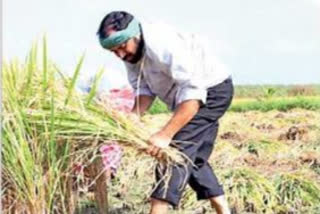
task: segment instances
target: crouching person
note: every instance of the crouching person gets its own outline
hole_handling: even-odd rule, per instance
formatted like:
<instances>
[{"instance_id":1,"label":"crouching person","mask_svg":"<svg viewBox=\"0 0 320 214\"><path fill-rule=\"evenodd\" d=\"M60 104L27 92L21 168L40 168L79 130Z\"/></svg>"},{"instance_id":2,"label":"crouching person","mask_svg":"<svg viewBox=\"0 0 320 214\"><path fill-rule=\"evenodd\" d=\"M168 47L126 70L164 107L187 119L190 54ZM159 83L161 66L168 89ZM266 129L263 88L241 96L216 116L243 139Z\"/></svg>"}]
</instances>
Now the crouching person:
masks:
<instances>
[{"instance_id":1,"label":"crouching person","mask_svg":"<svg viewBox=\"0 0 320 214\"><path fill-rule=\"evenodd\" d=\"M135 92L135 102L132 112L141 115L149 108L156 97L162 100L174 113L166 125L149 139L150 146L147 151L151 155L157 158L161 158L163 147L174 146L185 154L194 162L195 166L190 165L186 168L177 166L172 168L172 174L166 189L161 181L163 172L159 166L156 170L156 180L158 184L151 195L151 214L164 214L168 212L168 205L178 206L184 188L187 183L196 192L198 200L208 199L219 214L226 214L230 213L223 189L208 161L213 149L219 126L219 120L224 114L230 105L233 95L233 83L230 75L209 51L205 43L198 39L196 35L179 33L172 27L162 23L144 23L139 21L129 13L122 11L115 11L106 15L102 21L98 30L99 41L102 47L112 52L117 56L122 59L127 69L128 79Z\"/></svg>"}]
</instances>

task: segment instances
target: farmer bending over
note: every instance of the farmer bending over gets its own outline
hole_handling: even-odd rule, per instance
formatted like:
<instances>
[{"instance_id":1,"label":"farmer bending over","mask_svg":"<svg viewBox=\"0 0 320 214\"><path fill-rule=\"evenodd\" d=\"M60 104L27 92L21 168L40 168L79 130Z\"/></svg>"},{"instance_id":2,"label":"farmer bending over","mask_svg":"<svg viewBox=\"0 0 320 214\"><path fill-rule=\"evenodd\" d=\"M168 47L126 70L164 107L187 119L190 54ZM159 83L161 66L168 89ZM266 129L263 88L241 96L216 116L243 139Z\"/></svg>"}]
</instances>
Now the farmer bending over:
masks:
<instances>
[{"instance_id":1,"label":"farmer bending over","mask_svg":"<svg viewBox=\"0 0 320 214\"><path fill-rule=\"evenodd\" d=\"M160 23L156 24L141 23L129 13L121 11L110 12L102 21L97 34L102 47L112 52L122 59L127 69L128 79L136 94L134 106L132 112L142 115L150 107L156 96L162 100L175 113L166 125L149 139L150 146L147 152L157 158L161 158L161 149L170 146L171 141L186 141L194 143L177 143L179 150L187 155L195 163L196 167L190 165L186 171L183 167L173 167L169 185L165 192L162 181L152 193L151 214L158 214L167 213L169 204L177 207L186 183L197 193L197 199L209 199L213 207L220 214L230 213L223 189L208 162L218 130L219 125L218 120L225 113L231 102L233 95L233 84L229 73L224 70L222 65L217 62L213 55L209 55L206 44L201 42L195 35L181 34L169 26ZM161 180L161 173L157 166L156 175L157 182Z\"/></svg>"}]
</instances>

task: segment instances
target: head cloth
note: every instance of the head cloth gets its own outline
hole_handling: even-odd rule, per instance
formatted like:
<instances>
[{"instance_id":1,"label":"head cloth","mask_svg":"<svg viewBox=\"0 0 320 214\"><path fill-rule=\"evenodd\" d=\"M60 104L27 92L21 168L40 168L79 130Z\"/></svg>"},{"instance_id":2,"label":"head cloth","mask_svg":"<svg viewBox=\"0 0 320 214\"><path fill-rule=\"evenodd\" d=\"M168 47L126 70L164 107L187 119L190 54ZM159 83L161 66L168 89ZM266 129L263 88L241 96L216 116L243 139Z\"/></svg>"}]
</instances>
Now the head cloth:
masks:
<instances>
[{"instance_id":1,"label":"head cloth","mask_svg":"<svg viewBox=\"0 0 320 214\"><path fill-rule=\"evenodd\" d=\"M119 45L140 34L140 23L134 17L128 25L127 28L122 30L111 33L111 35L105 38L100 38L100 43L104 48L109 49L110 49Z\"/></svg>"}]
</instances>

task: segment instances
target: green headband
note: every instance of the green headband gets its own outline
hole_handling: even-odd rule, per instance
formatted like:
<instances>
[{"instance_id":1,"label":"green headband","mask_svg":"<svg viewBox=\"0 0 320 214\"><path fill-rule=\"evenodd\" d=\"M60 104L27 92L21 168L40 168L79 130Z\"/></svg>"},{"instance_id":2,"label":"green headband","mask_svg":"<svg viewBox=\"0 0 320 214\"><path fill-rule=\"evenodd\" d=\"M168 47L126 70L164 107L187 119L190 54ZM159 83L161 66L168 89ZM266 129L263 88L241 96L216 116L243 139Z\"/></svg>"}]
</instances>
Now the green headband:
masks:
<instances>
[{"instance_id":1,"label":"green headband","mask_svg":"<svg viewBox=\"0 0 320 214\"><path fill-rule=\"evenodd\" d=\"M100 39L100 43L104 48L109 49L110 49L125 42L134 37L140 34L140 26L139 28L140 23L134 18L129 24L127 28L123 30L113 33L109 36L106 38L104 38Z\"/></svg>"}]
</instances>

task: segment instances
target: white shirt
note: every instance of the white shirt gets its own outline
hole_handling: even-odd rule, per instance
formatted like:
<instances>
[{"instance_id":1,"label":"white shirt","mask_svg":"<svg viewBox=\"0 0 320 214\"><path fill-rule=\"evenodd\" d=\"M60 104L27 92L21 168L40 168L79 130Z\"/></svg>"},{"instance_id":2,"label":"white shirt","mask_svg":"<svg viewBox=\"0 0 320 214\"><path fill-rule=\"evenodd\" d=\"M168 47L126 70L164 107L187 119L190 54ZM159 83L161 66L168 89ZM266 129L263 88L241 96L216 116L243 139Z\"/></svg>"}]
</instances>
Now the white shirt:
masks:
<instances>
[{"instance_id":1,"label":"white shirt","mask_svg":"<svg viewBox=\"0 0 320 214\"><path fill-rule=\"evenodd\" d=\"M220 83L230 77L230 73L226 71L223 64L219 63L214 55L212 55L206 46L207 44L196 36L191 34L181 34L175 31L172 27L162 23L156 23L152 24L146 23L142 23L142 30L145 41L146 51L142 59L136 64L131 64L125 61L129 82L135 91L135 95L141 95L158 96L172 111L182 102L186 100L199 100L206 104L207 89Z\"/></svg>"}]
</instances>

